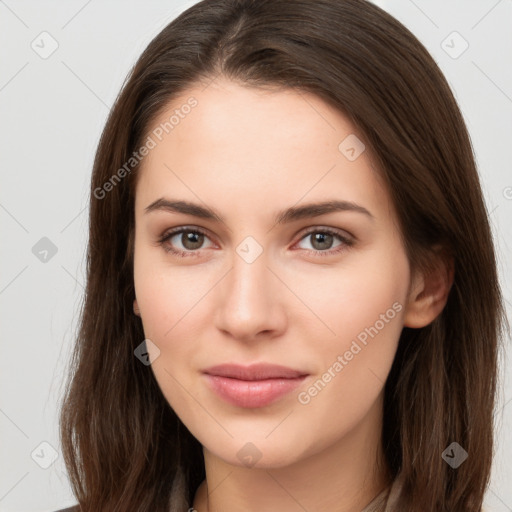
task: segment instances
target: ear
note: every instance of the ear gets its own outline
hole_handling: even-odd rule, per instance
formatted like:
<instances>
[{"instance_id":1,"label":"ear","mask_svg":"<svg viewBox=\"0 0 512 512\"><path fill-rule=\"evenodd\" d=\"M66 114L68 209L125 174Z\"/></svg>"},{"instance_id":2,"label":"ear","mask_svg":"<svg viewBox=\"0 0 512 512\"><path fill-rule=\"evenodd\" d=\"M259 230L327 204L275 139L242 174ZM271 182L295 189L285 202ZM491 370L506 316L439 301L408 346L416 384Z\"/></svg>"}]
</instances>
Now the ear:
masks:
<instances>
[{"instance_id":1,"label":"ear","mask_svg":"<svg viewBox=\"0 0 512 512\"><path fill-rule=\"evenodd\" d=\"M413 276L407 305L404 317L404 326L414 328L421 328L433 322L437 316L441 313L446 304L451 287L453 283L454 273L454 269L453 258L446 253L442 248L437 247L433 249L432 258L432 269L428 271L419 271Z\"/></svg>"},{"instance_id":2,"label":"ear","mask_svg":"<svg viewBox=\"0 0 512 512\"><path fill-rule=\"evenodd\" d=\"M135 299L134 298L133 307L134 313L138 316L140 316L140 310L138 306L137 300Z\"/></svg>"}]
</instances>

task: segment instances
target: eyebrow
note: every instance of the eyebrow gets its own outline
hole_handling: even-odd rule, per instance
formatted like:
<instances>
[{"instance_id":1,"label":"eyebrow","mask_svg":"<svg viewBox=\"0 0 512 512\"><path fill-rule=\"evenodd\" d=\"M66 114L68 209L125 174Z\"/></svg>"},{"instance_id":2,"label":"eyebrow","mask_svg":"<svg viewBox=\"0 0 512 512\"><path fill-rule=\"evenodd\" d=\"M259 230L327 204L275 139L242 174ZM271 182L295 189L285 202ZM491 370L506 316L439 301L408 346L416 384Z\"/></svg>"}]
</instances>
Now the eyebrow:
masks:
<instances>
[{"instance_id":1,"label":"eyebrow","mask_svg":"<svg viewBox=\"0 0 512 512\"><path fill-rule=\"evenodd\" d=\"M313 203L291 207L278 213L274 220L275 224L286 224L306 218L311 218L335 212L346 211L356 212L366 215L372 220L376 219L366 208L351 201L337 200L323 201L325 202ZM186 201L159 198L145 208L145 213L149 213L155 211L166 211L185 214L200 218L224 223L226 221L216 211L205 206Z\"/></svg>"}]
</instances>

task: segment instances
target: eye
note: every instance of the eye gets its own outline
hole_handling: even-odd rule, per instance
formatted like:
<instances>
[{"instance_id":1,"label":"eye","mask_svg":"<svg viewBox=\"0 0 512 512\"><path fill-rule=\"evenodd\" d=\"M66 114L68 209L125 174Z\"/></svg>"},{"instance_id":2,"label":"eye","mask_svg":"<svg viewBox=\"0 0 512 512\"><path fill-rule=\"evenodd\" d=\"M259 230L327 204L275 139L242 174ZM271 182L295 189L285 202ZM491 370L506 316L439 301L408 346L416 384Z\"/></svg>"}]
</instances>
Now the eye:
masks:
<instances>
[{"instance_id":1,"label":"eye","mask_svg":"<svg viewBox=\"0 0 512 512\"><path fill-rule=\"evenodd\" d=\"M205 240L209 238L206 232L198 228L184 227L180 227L165 233L158 241L165 251L181 257L199 256ZM313 228L303 235L300 241L309 239L313 249L303 249L316 256L327 256L342 252L354 244L354 240L341 232L327 228ZM339 239L340 243L332 248L335 239Z\"/></svg>"},{"instance_id":2,"label":"eye","mask_svg":"<svg viewBox=\"0 0 512 512\"><path fill-rule=\"evenodd\" d=\"M199 255L198 249L203 249L204 238L208 238L205 232L197 228L180 227L176 229L166 232L158 241L165 251L182 257L195 256ZM183 249L178 246L176 249L176 244L182 244ZM173 239L177 239L174 242Z\"/></svg>"},{"instance_id":3,"label":"eye","mask_svg":"<svg viewBox=\"0 0 512 512\"><path fill-rule=\"evenodd\" d=\"M327 256L341 252L354 244L354 240L338 231L326 228L313 228L306 233L301 240L310 240L310 243L313 249L304 249L309 253L314 253L314 255ZM333 248L333 243L336 238L341 242Z\"/></svg>"}]
</instances>

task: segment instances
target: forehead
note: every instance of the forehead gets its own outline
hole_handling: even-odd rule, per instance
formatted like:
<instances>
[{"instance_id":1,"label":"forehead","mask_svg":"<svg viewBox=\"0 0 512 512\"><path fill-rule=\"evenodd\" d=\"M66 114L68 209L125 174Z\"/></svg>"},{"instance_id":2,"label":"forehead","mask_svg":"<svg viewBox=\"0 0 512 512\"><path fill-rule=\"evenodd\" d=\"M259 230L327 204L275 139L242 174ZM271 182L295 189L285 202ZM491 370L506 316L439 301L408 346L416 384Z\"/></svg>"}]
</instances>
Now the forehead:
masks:
<instances>
[{"instance_id":1,"label":"forehead","mask_svg":"<svg viewBox=\"0 0 512 512\"><path fill-rule=\"evenodd\" d=\"M192 87L176 98L160 112L153 124L153 128L164 127L173 115L182 109L188 112L179 116L174 116L173 126L168 135L183 144L194 146L196 137L209 148L215 147L234 151L234 144L240 147L250 156L263 156L261 149L272 149L279 148L301 152L333 150L337 154L337 139L356 132L355 128L344 115L313 94L292 89L261 89L238 84L219 78L209 84ZM190 98L194 98L196 105L193 109L185 108ZM275 160L278 155L271 155Z\"/></svg>"},{"instance_id":2,"label":"forehead","mask_svg":"<svg viewBox=\"0 0 512 512\"><path fill-rule=\"evenodd\" d=\"M239 85L224 79L218 79L208 85L199 85L188 89L164 108L154 121L147 134L155 140L156 145L142 161L137 194L147 200L167 190L174 197L180 194L188 199L208 199L208 203L225 204L227 199L241 204L295 204L303 198L309 202L338 194L342 199L359 201L387 203L387 197L377 172L373 169L369 153L363 146L363 137L343 114L313 94L290 89L265 90ZM353 151L347 155L346 149L355 149L356 159Z\"/></svg>"}]
</instances>

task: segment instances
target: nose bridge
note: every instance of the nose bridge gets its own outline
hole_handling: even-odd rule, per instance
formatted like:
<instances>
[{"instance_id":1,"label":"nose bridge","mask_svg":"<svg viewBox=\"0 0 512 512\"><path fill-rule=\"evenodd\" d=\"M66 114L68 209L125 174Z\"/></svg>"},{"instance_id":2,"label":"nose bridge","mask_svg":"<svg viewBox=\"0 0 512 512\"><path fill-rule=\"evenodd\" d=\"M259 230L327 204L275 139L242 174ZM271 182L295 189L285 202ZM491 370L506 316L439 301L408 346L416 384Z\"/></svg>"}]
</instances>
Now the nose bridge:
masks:
<instances>
[{"instance_id":1,"label":"nose bridge","mask_svg":"<svg viewBox=\"0 0 512 512\"><path fill-rule=\"evenodd\" d=\"M245 308L253 308L261 306L260 302L268 300L269 287L272 287L271 279L271 274L266 266L269 264L267 257L268 253L260 243L252 236L246 236L235 249L232 262L233 267L230 278L232 282L231 291L230 293L240 302L239 306Z\"/></svg>"},{"instance_id":2,"label":"nose bridge","mask_svg":"<svg viewBox=\"0 0 512 512\"><path fill-rule=\"evenodd\" d=\"M282 320L277 303L280 296L276 287L276 278L267 266L272 265L268 260L268 254L260 243L253 237L246 237L235 249L232 258L231 270L226 277L222 294L223 298L219 306L217 327L229 332L234 336L240 338L251 338L261 331L275 330L281 323L278 319Z\"/></svg>"}]
</instances>

